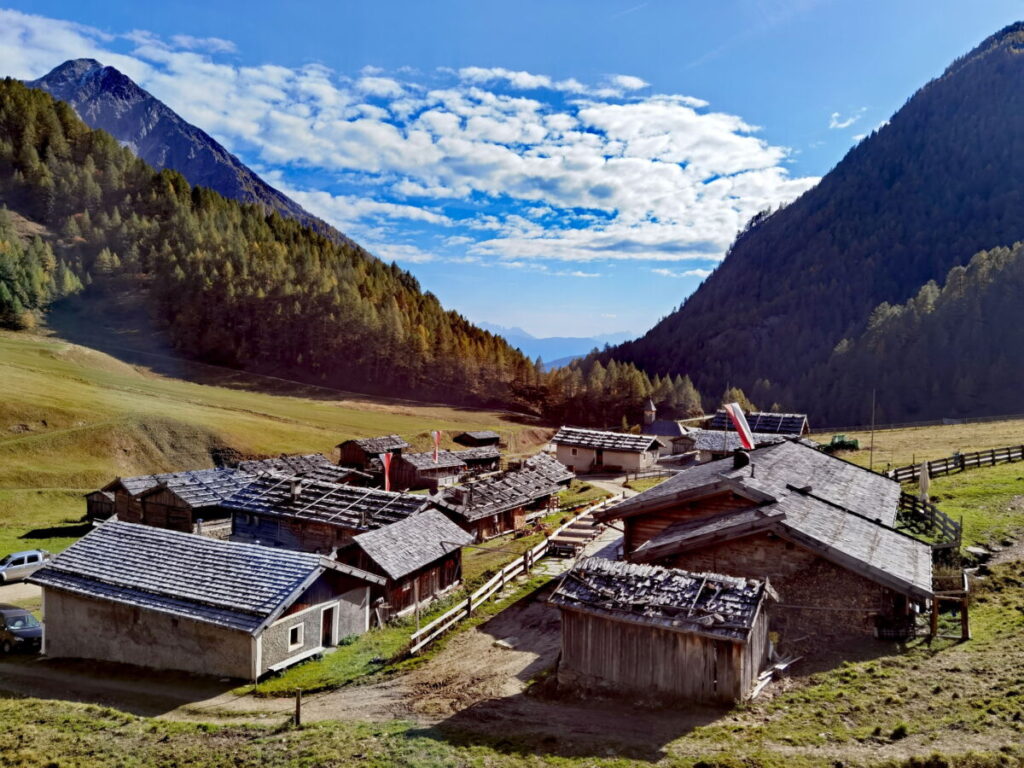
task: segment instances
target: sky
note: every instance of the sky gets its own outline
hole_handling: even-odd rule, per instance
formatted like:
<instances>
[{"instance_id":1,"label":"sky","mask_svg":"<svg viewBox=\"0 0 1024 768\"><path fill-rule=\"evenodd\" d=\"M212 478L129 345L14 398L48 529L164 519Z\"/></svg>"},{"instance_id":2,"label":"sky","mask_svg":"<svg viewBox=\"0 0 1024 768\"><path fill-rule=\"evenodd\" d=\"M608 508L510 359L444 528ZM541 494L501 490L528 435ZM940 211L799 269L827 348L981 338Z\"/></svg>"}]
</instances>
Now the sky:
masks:
<instances>
[{"instance_id":1,"label":"sky","mask_svg":"<svg viewBox=\"0 0 1024 768\"><path fill-rule=\"evenodd\" d=\"M446 305L474 321L521 327L536 336L591 336L622 331L640 334L679 305L720 262L739 229L758 211L783 205L814 185L855 143L880 126L920 87L990 34L1024 16L1022 0L900 0L724 0L714 3L661 0L520 0L514 4L461 0L350 2L195 0L161 3L37 0L0 7L0 75L35 79L69 58L92 57L123 71L185 118L208 132L274 185L381 257L407 268Z\"/></svg>"}]
</instances>

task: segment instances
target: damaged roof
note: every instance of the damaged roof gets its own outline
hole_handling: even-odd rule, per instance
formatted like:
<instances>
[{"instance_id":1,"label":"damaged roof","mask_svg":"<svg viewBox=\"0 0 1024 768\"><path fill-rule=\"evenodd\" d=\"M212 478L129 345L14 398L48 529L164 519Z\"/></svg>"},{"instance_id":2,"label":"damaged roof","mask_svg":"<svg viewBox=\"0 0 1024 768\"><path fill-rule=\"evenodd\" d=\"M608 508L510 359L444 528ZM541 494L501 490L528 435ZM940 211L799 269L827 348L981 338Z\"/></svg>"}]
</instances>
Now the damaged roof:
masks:
<instances>
[{"instance_id":1,"label":"damaged roof","mask_svg":"<svg viewBox=\"0 0 1024 768\"><path fill-rule=\"evenodd\" d=\"M545 454L539 454L526 460L521 468L507 471L454 488L446 489L437 501L438 505L471 522L510 510L529 505L560 491L562 485L573 478L574 474L555 459Z\"/></svg>"},{"instance_id":2,"label":"damaged roof","mask_svg":"<svg viewBox=\"0 0 1024 768\"><path fill-rule=\"evenodd\" d=\"M393 580L397 580L473 542L475 538L438 511L432 509L410 516L403 520L354 537L353 542Z\"/></svg>"},{"instance_id":3,"label":"damaged roof","mask_svg":"<svg viewBox=\"0 0 1024 768\"><path fill-rule=\"evenodd\" d=\"M577 563L558 586L550 600L554 605L631 623L649 625L663 629L743 642L748 638L765 596L764 582L710 573L692 573L678 569L608 560L597 557L586 557Z\"/></svg>"},{"instance_id":4,"label":"damaged roof","mask_svg":"<svg viewBox=\"0 0 1024 768\"><path fill-rule=\"evenodd\" d=\"M775 433L790 435L800 435L809 430L807 414L760 412L745 413L748 425L753 432ZM718 410L708 426L713 430L735 430L726 410Z\"/></svg>"},{"instance_id":5,"label":"damaged roof","mask_svg":"<svg viewBox=\"0 0 1024 768\"><path fill-rule=\"evenodd\" d=\"M34 574L30 580L39 585L255 634L281 614L328 567L375 584L382 579L350 566L336 564L317 555L220 540L149 526L110 521L94 529Z\"/></svg>"},{"instance_id":6,"label":"damaged roof","mask_svg":"<svg viewBox=\"0 0 1024 768\"><path fill-rule=\"evenodd\" d=\"M743 447L737 431L718 431L706 429L697 429L686 435L686 439L693 440L693 449L698 451L717 452L732 452ZM754 432L752 435L755 447L779 443L787 439L787 435L761 432Z\"/></svg>"},{"instance_id":7,"label":"damaged roof","mask_svg":"<svg viewBox=\"0 0 1024 768\"><path fill-rule=\"evenodd\" d=\"M371 477L353 468L336 465L324 455L319 453L304 455L284 455L263 459L241 461L237 469L254 475L263 472L301 476L336 483L343 483L357 476L366 478Z\"/></svg>"},{"instance_id":8,"label":"damaged roof","mask_svg":"<svg viewBox=\"0 0 1024 768\"><path fill-rule=\"evenodd\" d=\"M676 522L647 542L644 556L656 559L668 553L690 551L714 542L770 530L870 579L905 594L928 598L932 590L932 554L930 546L894 528L901 492L898 482L805 445L800 441L788 440L749 452L750 465L736 468L732 457L703 464L681 472L653 488L594 516L605 521L665 509L710 495L730 491L751 501L749 508Z\"/></svg>"},{"instance_id":9,"label":"damaged roof","mask_svg":"<svg viewBox=\"0 0 1024 768\"><path fill-rule=\"evenodd\" d=\"M223 503L223 507L234 511L307 520L335 525L354 530L370 530L399 521L430 506L429 500L424 496L337 484L310 479L299 479L292 476L267 474L258 477Z\"/></svg>"},{"instance_id":10,"label":"damaged roof","mask_svg":"<svg viewBox=\"0 0 1024 768\"><path fill-rule=\"evenodd\" d=\"M253 475L236 469L224 468L215 468L123 478L119 478L104 487L104 491L114 490L121 485L130 495L136 497L160 487L167 487L184 502L194 509L216 506L252 481Z\"/></svg>"},{"instance_id":11,"label":"damaged roof","mask_svg":"<svg viewBox=\"0 0 1024 768\"><path fill-rule=\"evenodd\" d=\"M365 452L373 454L386 452L394 450L403 450L411 446L399 435L393 434L390 435L362 438L346 440L339 445L343 446L353 443Z\"/></svg>"},{"instance_id":12,"label":"damaged roof","mask_svg":"<svg viewBox=\"0 0 1024 768\"><path fill-rule=\"evenodd\" d=\"M659 442L654 436L566 427L561 427L551 442L559 445L615 451L641 453L660 446Z\"/></svg>"}]
</instances>

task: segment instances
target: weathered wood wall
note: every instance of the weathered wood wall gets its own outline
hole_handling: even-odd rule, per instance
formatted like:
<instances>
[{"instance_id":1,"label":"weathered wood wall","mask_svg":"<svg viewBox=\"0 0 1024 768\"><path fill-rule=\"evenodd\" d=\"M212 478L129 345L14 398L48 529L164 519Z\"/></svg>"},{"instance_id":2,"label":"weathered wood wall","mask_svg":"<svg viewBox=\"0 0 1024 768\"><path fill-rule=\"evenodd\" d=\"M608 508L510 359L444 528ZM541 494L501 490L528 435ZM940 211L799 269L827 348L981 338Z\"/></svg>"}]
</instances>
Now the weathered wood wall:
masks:
<instances>
[{"instance_id":1,"label":"weathered wood wall","mask_svg":"<svg viewBox=\"0 0 1024 768\"><path fill-rule=\"evenodd\" d=\"M234 513L232 525L232 540L252 543L257 542L272 546L281 546L293 550L328 554L334 550L347 545L358 531L340 526L317 521L248 513Z\"/></svg>"},{"instance_id":2,"label":"weathered wood wall","mask_svg":"<svg viewBox=\"0 0 1024 768\"><path fill-rule=\"evenodd\" d=\"M745 668L761 658L766 644L766 622L755 624L758 635L756 647L748 649L741 643L621 621L562 607L562 653L558 671L559 684L580 690L617 695L623 694L649 701L685 701L707 703L730 703L743 697L760 668Z\"/></svg>"},{"instance_id":3,"label":"weathered wood wall","mask_svg":"<svg viewBox=\"0 0 1024 768\"><path fill-rule=\"evenodd\" d=\"M626 559L638 547L660 533L670 525L681 520L712 516L720 513L752 506L752 502L730 491L715 494L696 500L675 505L670 509L632 517L628 517L623 520L624 534L624 555Z\"/></svg>"}]
</instances>

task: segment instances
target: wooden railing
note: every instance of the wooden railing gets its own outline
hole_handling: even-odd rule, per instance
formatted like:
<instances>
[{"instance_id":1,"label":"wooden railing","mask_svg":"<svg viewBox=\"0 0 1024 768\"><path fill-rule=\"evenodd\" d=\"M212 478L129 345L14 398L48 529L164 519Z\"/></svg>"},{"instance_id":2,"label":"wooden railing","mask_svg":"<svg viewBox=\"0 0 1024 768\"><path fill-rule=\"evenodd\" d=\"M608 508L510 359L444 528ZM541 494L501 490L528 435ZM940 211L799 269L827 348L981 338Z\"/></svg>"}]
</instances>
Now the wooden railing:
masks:
<instances>
[{"instance_id":1,"label":"wooden railing","mask_svg":"<svg viewBox=\"0 0 1024 768\"><path fill-rule=\"evenodd\" d=\"M902 492L896 524L913 532L935 538L935 547L959 547L962 534L962 525L948 516L931 503L923 501L911 494Z\"/></svg>"},{"instance_id":2,"label":"wooden railing","mask_svg":"<svg viewBox=\"0 0 1024 768\"><path fill-rule=\"evenodd\" d=\"M409 653L415 655L453 628L460 622L471 617L475 611L492 596L504 588L508 582L521 575L528 574L536 564L547 555L551 539L584 516L609 504L611 500L605 499L589 507L556 530L551 536L525 552L503 568L484 584L469 595L456 606L424 626L411 635Z\"/></svg>"},{"instance_id":3,"label":"wooden railing","mask_svg":"<svg viewBox=\"0 0 1024 768\"><path fill-rule=\"evenodd\" d=\"M929 476L934 477L986 466L992 466L1002 463L1010 463L1024 460L1024 444L969 453L961 453L927 462ZM889 477L901 483L917 482L922 463L900 467L886 471Z\"/></svg>"}]
</instances>

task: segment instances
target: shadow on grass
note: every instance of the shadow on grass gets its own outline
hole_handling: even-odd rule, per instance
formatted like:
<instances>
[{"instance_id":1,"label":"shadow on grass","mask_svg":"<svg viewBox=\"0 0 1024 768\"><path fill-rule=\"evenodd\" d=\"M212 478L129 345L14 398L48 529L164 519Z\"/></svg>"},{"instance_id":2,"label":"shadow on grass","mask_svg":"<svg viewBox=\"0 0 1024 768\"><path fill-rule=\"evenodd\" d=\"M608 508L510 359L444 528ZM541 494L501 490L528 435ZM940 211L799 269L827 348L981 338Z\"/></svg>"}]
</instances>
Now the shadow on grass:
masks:
<instances>
[{"instance_id":1,"label":"shadow on grass","mask_svg":"<svg viewBox=\"0 0 1024 768\"><path fill-rule=\"evenodd\" d=\"M18 538L22 539L32 540L41 539L64 538L79 538L85 535L93 529L91 523L78 521L73 522L69 521L61 525L57 525L44 528L33 529L26 532Z\"/></svg>"}]
</instances>

